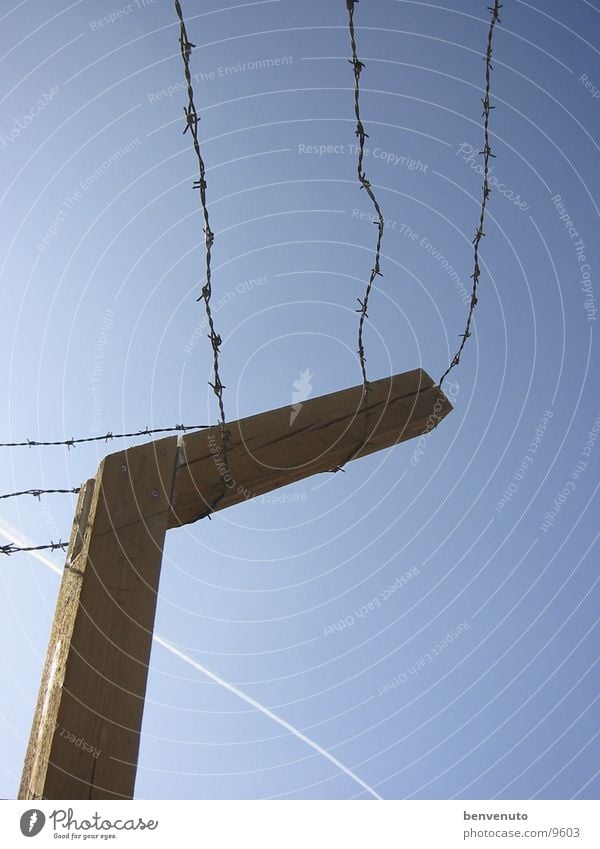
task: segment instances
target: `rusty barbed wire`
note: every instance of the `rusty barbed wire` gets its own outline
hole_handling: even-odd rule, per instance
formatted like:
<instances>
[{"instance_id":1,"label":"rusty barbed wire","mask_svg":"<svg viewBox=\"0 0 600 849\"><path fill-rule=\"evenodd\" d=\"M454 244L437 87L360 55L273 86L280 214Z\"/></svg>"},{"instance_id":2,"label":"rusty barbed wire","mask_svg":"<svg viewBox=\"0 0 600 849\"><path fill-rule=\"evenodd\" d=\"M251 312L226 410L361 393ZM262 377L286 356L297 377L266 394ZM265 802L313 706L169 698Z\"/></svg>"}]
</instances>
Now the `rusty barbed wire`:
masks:
<instances>
[{"instance_id":1,"label":"rusty barbed wire","mask_svg":"<svg viewBox=\"0 0 600 849\"><path fill-rule=\"evenodd\" d=\"M493 42L493 34L496 23L500 22L499 11L502 7L499 0L495 0L494 5L487 7L491 14L491 19L488 31L486 52L483 58L485 62L485 94L482 99L483 107L483 150L479 152L483 157L483 172L482 195L479 223L473 240L474 250L474 270L471 276L473 281L470 304L465 328L460 345L450 364L440 379L439 388L452 369L458 365L467 340L471 334L470 329L475 309L478 302L477 292L480 275L479 256L480 243L485 234L483 230L488 200L491 194L489 183L489 159L495 157L491 150L489 139L489 122L491 111L494 107L490 103Z\"/></svg>"},{"instance_id":2,"label":"rusty barbed wire","mask_svg":"<svg viewBox=\"0 0 600 849\"><path fill-rule=\"evenodd\" d=\"M365 320L369 317L367 311L370 294L376 277L383 276L380 269L381 249L384 227L384 220L382 212L370 182L367 178L363 165L365 153L365 141L368 137L361 119L360 106L360 76L365 64L359 60L358 56L354 22L354 7L356 0L346 0L346 6L348 13L349 34L352 51L352 59L348 60L353 67L354 77L354 105L356 121L356 135L359 141L358 152L357 172L359 181L367 193L372 203L378 218L376 224L378 231L376 243L374 264L365 290L364 299L357 298L360 307L357 311L360 315L358 335L358 351L365 395L365 401L368 391L368 383L366 371L366 361L363 337Z\"/></svg>"},{"instance_id":3,"label":"rusty barbed wire","mask_svg":"<svg viewBox=\"0 0 600 849\"><path fill-rule=\"evenodd\" d=\"M52 542L49 544L36 546L24 547L17 546L12 543L4 545L0 545L0 553L9 556L15 553L48 550L54 551L59 550L66 551L68 544L69 543L60 541L57 543Z\"/></svg>"},{"instance_id":4,"label":"rusty barbed wire","mask_svg":"<svg viewBox=\"0 0 600 849\"><path fill-rule=\"evenodd\" d=\"M65 446L69 449L79 444L100 441L108 442L115 439L122 438L131 438L141 436L147 436L158 433L177 432L185 432L193 430L205 429L211 426L205 424L189 425L179 424L172 427L162 428L147 428L134 432L114 434L111 430L104 435L92 437L80 438L74 438L58 441L41 441L26 439L25 441L17 442L0 443L0 448L7 447Z\"/></svg>"},{"instance_id":5,"label":"rusty barbed wire","mask_svg":"<svg viewBox=\"0 0 600 849\"><path fill-rule=\"evenodd\" d=\"M78 494L81 488L80 486L76 488L66 489L32 489L0 495L0 500L29 495L36 497L39 501L41 495L50 494Z\"/></svg>"},{"instance_id":6,"label":"rusty barbed wire","mask_svg":"<svg viewBox=\"0 0 600 849\"><path fill-rule=\"evenodd\" d=\"M226 426L223 393L224 386L221 381L219 366L220 347L222 343L220 335L216 332L211 308L212 280L211 260L215 234L211 229L206 194L207 183L206 178L206 169L200 146L198 131L199 118L195 104L193 88L191 80L190 61L192 50L195 46L188 37L180 0L173 0L180 27L180 36L179 40L181 56L183 61L185 79L187 84L188 106L184 108L186 123L184 134L189 130L191 134L199 170L199 180L194 183L193 188L199 190L200 200L204 223L206 266L206 279L201 292L201 296L196 300L203 300L210 332L209 337L212 346L214 383L209 383L215 394L219 406L223 461L225 466L225 474L229 474L228 453L230 434ZM225 479L224 488L223 497L226 491Z\"/></svg>"}]
</instances>

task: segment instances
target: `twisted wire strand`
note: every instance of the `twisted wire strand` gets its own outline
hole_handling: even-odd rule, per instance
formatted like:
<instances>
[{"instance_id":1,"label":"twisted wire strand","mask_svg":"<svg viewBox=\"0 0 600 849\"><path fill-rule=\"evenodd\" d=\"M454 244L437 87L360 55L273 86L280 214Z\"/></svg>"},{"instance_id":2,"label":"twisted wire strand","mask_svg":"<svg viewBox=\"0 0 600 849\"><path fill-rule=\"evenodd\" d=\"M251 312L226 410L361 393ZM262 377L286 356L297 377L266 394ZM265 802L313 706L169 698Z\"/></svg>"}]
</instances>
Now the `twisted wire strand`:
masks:
<instances>
[{"instance_id":1,"label":"twisted wire strand","mask_svg":"<svg viewBox=\"0 0 600 849\"><path fill-rule=\"evenodd\" d=\"M188 38L182 7L179 0L173 0L179 22L180 30L179 44L187 86L188 104L184 109L186 124L183 133L190 131L199 171L199 178L192 187L198 190L204 223L206 270L206 279L197 301L203 300L210 332L209 336L213 354L213 383L209 382L216 396L219 409L222 448L221 452L224 466L223 483L223 493L212 507L211 512L227 492L226 479L229 475L228 454L231 436L226 424L223 396L224 385L221 380L219 358L222 338L216 331L211 307L212 285L212 251L215 235L211 228L206 193L207 185L205 164L201 151L198 130L199 118L195 104L190 65L192 50L195 46Z\"/></svg>"},{"instance_id":2,"label":"twisted wire strand","mask_svg":"<svg viewBox=\"0 0 600 849\"><path fill-rule=\"evenodd\" d=\"M494 28L500 20L499 11L503 6L496 0L493 7L487 7L491 14L491 18L488 31L486 52L484 56L485 66L485 93L482 99L483 107L483 150L479 152L483 157L483 171L482 196L479 221L473 241L474 270L471 276L473 282L469 309L464 333L460 335L462 339L458 349L448 367L440 379L439 384L440 388L447 375L458 365L467 340L471 334L471 326L474 314L478 301L478 286L481 272L479 262L480 240L485 236L484 225L488 200L491 194L489 183L489 159L495 157L491 149L489 135L489 123L491 111L495 107L490 104L493 40Z\"/></svg>"},{"instance_id":3,"label":"twisted wire strand","mask_svg":"<svg viewBox=\"0 0 600 849\"><path fill-rule=\"evenodd\" d=\"M384 227L384 220L382 211L371 184L367 177L364 169L365 141L368 137L361 118L360 103L360 77L365 65L358 57L358 53L354 21L354 4L359 0L345 0L348 13L348 26L352 57L349 61L353 68L354 80L354 109L356 121L355 133L358 139L357 150L357 174L360 186L368 195L375 210L377 221L372 222L378 227L374 253L374 260L363 298L357 298L360 308L355 311L360 314L358 330L358 351L362 380L362 392L357 411L365 408L364 425L361 443L346 459L330 471L334 473L345 471L344 466L357 456L369 439L369 424L368 405L369 383L366 370L366 360L364 344L364 326L367 318L369 300L376 277L383 276L380 269L381 249Z\"/></svg>"},{"instance_id":4,"label":"twisted wire strand","mask_svg":"<svg viewBox=\"0 0 600 849\"><path fill-rule=\"evenodd\" d=\"M368 137L361 119L360 104L360 77L365 64L359 60L358 55L354 21L354 7L356 0L346 0L348 15L349 34L352 52L352 59L348 60L353 67L354 79L354 106L356 121L356 135L359 141L358 149L357 173L359 182L369 196L377 216L377 234L374 264L365 291L363 299L357 298L360 308L356 311L360 314L358 334L358 350L365 397L368 390L368 383L366 369L366 360L364 346L364 325L368 315L368 307L369 299L376 277L383 276L380 268L381 250L384 228L384 218L378 201L364 170L365 141Z\"/></svg>"},{"instance_id":5,"label":"twisted wire strand","mask_svg":"<svg viewBox=\"0 0 600 849\"><path fill-rule=\"evenodd\" d=\"M81 438L74 438L57 441L41 441L26 439L25 441L0 443L0 448L7 447L63 446L65 446L69 449L79 444L100 441L108 442L120 438L129 438L141 436L147 436L158 433L177 432L185 432L189 431L209 428L211 426L206 424L190 425L179 424L172 427L164 428L146 428L133 432L116 434L110 431L101 436Z\"/></svg>"},{"instance_id":6,"label":"twisted wire strand","mask_svg":"<svg viewBox=\"0 0 600 849\"><path fill-rule=\"evenodd\" d=\"M0 500L23 496L26 495L30 495L39 499L40 501L40 496L44 494L78 494L81 488L77 487L78 488L64 489L31 489L0 495Z\"/></svg>"},{"instance_id":7,"label":"twisted wire strand","mask_svg":"<svg viewBox=\"0 0 600 849\"><path fill-rule=\"evenodd\" d=\"M55 551L57 550L66 551L68 543L60 541L57 543L51 542L50 544L26 547L21 547L17 546L12 543L0 546L0 553L9 556L15 553L48 550Z\"/></svg>"}]
</instances>

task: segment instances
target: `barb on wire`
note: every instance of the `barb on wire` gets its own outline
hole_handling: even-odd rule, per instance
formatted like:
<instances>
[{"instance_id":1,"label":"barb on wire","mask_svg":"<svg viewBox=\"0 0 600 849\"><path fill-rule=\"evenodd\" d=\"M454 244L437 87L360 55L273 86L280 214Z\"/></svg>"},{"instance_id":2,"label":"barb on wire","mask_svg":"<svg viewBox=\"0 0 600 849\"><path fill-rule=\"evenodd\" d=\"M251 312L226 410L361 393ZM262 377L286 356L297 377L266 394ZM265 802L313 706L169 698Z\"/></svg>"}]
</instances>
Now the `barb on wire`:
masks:
<instances>
[{"instance_id":1,"label":"barb on wire","mask_svg":"<svg viewBox=\"0 0 600 849\"><path fill-rule=\"evenodd\" d=\"M488 31L486 52L483 58L485 62L485 93L482 99L483 107L483 149L480 153L483 157L483 173L482 196L479 221L473 241L474 270L471 276L473 282L469 309L464 333L460 334L462 340L457 351L448 367L440 379L439 383L440 389L443 382L452 369L458 365L467 340L471 334L471 326L478 299L477 295L480 276L479 253L481 239L485 236L484 225L488 200L491 194L489 182L489 159L495 157L491 150L489 135L489 122L491 111L495 107L490 104L491 81L493 44L493 34L496 23L500 22L499 11L502 7L499 0L495 0L494 5L487 8L492 13Z\"/></svg>"},{"instance_id":2,"label":"barb on wire","mask_svg":"<svg viewBox=\"0 0 600 849\"><path fill-rule=\"evenodd\" d=\"M223 394L224 386L220 379L219 361L220 347L222 343L221 337L216 331L211 306L212 284L212 249L214 242L214 233L211 229L206 194L207 185L205 164L201 153L198 130L199 118L194 100L194 94L191 80L190 61L192 50L195 46L188 37L180 0L173 0L180 27L180 36L179 40L181 56L183 61L185 79L187 84L188 104L184 109L186 125L183 132L190 131L199 171L199 179L194 183L193 188L199 190L200 201L204 222L206 269L205 281L198 299L204 301L206 315L210 331L209 336L212 348L214 382L209 382L217 399L220 416L223 462L225 468L223 496L226 492L225 475L229 476L227 450L229 446L230 434L226 427Z\"/></svg>"},{"instance_id":3,"label":"barb on wire","mask_svg":"<svg viewBox=\"0 0 600 849\"><path fill-rule=\"evenodd\" d=\"M188 37L180 1L174 0L179 24L179 45L183 62L183 69L187 86L188 104L184 109L186 122L184 132L190 131L198 165L199 178L194 184L193 188L199 191L204 223L204 238L206 249L206 279L200 296L197 300L203 300L210 332L208 336L212 347L214 383L209 383L215 393L219 407L222 443L223 462L225 469L223 480L223 496L226 491L225 476L229 477L228 450L231 436L225 423L225 408L223 402L223 391L226 387L221 381L219 370L219 356L222 340L216 330L210 303L212 292L212 247L216 237L211 229L206 198L206 169L200 148L200 141L198 135L198 124L200 120L194 101L194 90L192 86L192 75L190 69L190 61L192 50L196 45L191 42ZM216 502L212 509L216 508Z\"/></svg>"},{"instance_id":4,"label":"barb on wire","mask_svg":"<svg viewBox=\"0 0 600 849\"><path fill-rule=\"evenodd\" d=\"M348 60L353 67L354 77L354 102L356 122L356 135L358 139L358 156L357 171L359 181L371 200L377 216L376 226L378 230L375 251L375 258L363 299L358 298L359 308L356 312L360 313L358 336L358 348L365 398L368 391L368 383L366 371L366 361L363 338L365 321L368 317L368 302L375 279L378 275L383 276L380 269L381 249L384 227L384 219L381 209L370 182L367 178L364 169L365 141L368 137L361 119L360 106L360 75L365 66L358 58L354 21L354 7L356 0L345 0L348 13L349 31L352 53L352 59Z\"/></svg>"},{"instance_id":5,"label":"barb on wire","mask_svg":"<svg viewBox=\"0 0 600 849\"><path fill-rule=\"evenodd\" d=\"M147 436L158 433L177 432L185 432L200 429L205 429L211 426L205 424L193 425L178 424L172 427L164 428L146 428L135 432L114 434L110 431L104 435L100 436L83 438L75 438L59 441L39 441L27 439L25 441L17 442L0 443L0 448L5 447L23 447L46 446L65 446L69 449L79 444L100 441L106 442L120 438L128 438L142 436Z\"/></svg>"},{"instance_id":6,"label":"barb on wire","mask_svg":"<svg viewBox=\"0 0 600 849\"><path fill-rule=\"evenodd\" d=\"M66 551L68 543L60 541L57 543L51 542L51 544L27 547L21 547L17 546L12 543L0 546L0 553L9 556L15 553L48 550L54 551L59 550Z\"/></svg>"},{"instance_id":7,"label":"barb on wire","mask_svg":"<svg viewBox=\"0 0 600 849\"><path fill-rule=\"evenodd\" d=\"M80 486L76 488L66 489L32 489L0 495L0 500L26 495L30 495L37 498L39 501L42 494L78 494L80 490Z\"/></svg>"}]
</instances>

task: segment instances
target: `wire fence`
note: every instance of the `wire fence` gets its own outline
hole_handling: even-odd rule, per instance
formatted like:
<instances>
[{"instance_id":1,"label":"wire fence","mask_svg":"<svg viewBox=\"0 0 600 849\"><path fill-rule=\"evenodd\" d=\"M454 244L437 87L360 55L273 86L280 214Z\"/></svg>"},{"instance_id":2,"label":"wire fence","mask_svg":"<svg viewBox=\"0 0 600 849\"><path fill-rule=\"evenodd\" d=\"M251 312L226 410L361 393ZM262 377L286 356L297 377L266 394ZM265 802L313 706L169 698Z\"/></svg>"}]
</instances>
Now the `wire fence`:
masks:
<instances>
[{"instance_id":1,"label":"wire fence","mask_svg":"<svg viewBox=\"0 0 600 849\"><path fill-rule=\"evenodd\" d=\"M199 300L204 301L213 356L214 383L210 383L218 402L222 440L222 456L224 487L223 496L226 491L225 481L229 471L227 453L231 436L226 426L223 393L225 386L221 383L219 356L222 339L216 331L211 307L212 281L211 259L215 233L211 230L206 194L206 167L201 153L198 130L199 118L194 101L190 67L191 52L195 45L189 40L179 0L174 0L180 26L180 47L188 93L188 105L184 109L186 120L184 133L190 130L199 170L199 180L194 183L194 189L198 189L204 221L206 256L206 277ZM357 298L359 305L358 351L363 382L363 403L366 399L368 388L364 342L364 325L367 318L369 299L377 276L383 276L380 269L381 249L385 223L380 205L364 170L365 142L368 137L361 119L360 104L360 77L365 65L358 57L354 18L354 7L357 0L346 0L352 57L349 61L353 67L354 79L354 106L358 144L357 172L359 181L371 200L377 217L377 233L374 262L363 298ZM478 224L473 241L473 266L471 299L464 332L459 347L439 382L440 389L447 375L459 364L467 340L471 335L471 328L478 299L478 288L481 272L479 260L481 239L485 236L484 227L488 202L491 192L489 181L489 160L496 157L491 151L489 126L491 111L494 107L490 101L494 28L500 22L499 11L503 6L497 0L488 8L491 16L484 59L485 63L485 93L483 99L483 150L479 152L483 159L482 197ZM146 428L136 431L116 434L111 431L99 436L49 441L30 440L0 443L0 448L66 446L69 450L79 444L147 436L160 433L185 432L209 428L207 424L193 425L178 424L168 428ZM21 547L10 543L0 546L0 553L6 555L22 552L66 550L67 543L59 542L36 546ZM77 494L81 489L77 487L66 489L31 489L0 495L0 500L29 495L38 499L45 494ZM344 463L332 471L343 471ZM213 512L222 495L212 507Z\"/></svg>"},{"instance_id":2,"label":"wire fence","mask_svg":"<svg viewBox=\"0 0 600 849\"><path fill-rule=\"evenodd\" d=\"M52 441L48 440L41 441L28 439L18 442L10 442L0 443L0 448L62 446L66 446L69 450L79 444L101 441L106 442L121 438L130 438L175 432L185 433L210 428L210 425L202 424L186 425L182 423L171 427L163 428L146 428L136 431L121 433L114 433L110 431L101 436L69 439ZM81 487L48 489L39 487L0 495L0 500L4 500L29 495L40 500L42 495L57 494L79 494ZM51 543L38 546L23 547L17 546L12 543L0 546L0 553L8 555L20 552L27 552L47 550L53 551L64 550L66 543Z\"/></svg>"}]
</instances>

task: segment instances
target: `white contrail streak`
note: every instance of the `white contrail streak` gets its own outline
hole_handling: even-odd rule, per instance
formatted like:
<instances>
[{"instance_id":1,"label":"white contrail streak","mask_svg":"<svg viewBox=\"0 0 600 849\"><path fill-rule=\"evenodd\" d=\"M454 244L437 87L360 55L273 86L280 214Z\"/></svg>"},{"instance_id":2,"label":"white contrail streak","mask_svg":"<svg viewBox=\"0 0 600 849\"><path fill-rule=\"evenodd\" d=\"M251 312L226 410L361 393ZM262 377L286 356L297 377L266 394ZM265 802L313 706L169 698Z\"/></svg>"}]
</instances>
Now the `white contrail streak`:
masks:
<instances>
[{"instance_id":1,"label":"white contrail streak","mask_svg":"<svg viewBox=\"0 0 600 849\"><path fill-rule=\"evenodd\" d=\"M331 754L289 723L255 700L221 678L173 646L157 635L153 635L153 641L196 669L213 681L248 704L273 721L310 747L368 792L375 799L382 800L381 796L363 780ZM0 535L20 547L27 547L33 544L3 520L0 520ZM41 552L27 552L33 557L60 576L63 570Z\"/></svg>"},{"instance_id":2,"label":"white contrail streak","mask_svg":"<svg viewBox=\"0 0 600 849\"><path fill-rule=\"evenodd\" d=\"M297 729L252 698L247 695L168 643L157 635L153 635L153 640L160 645L201 672L209 678L284 728L316 751L362 787L371 795L381 801L382 797L358 776L328 752Z\"/></svg>"}]
</instances>

